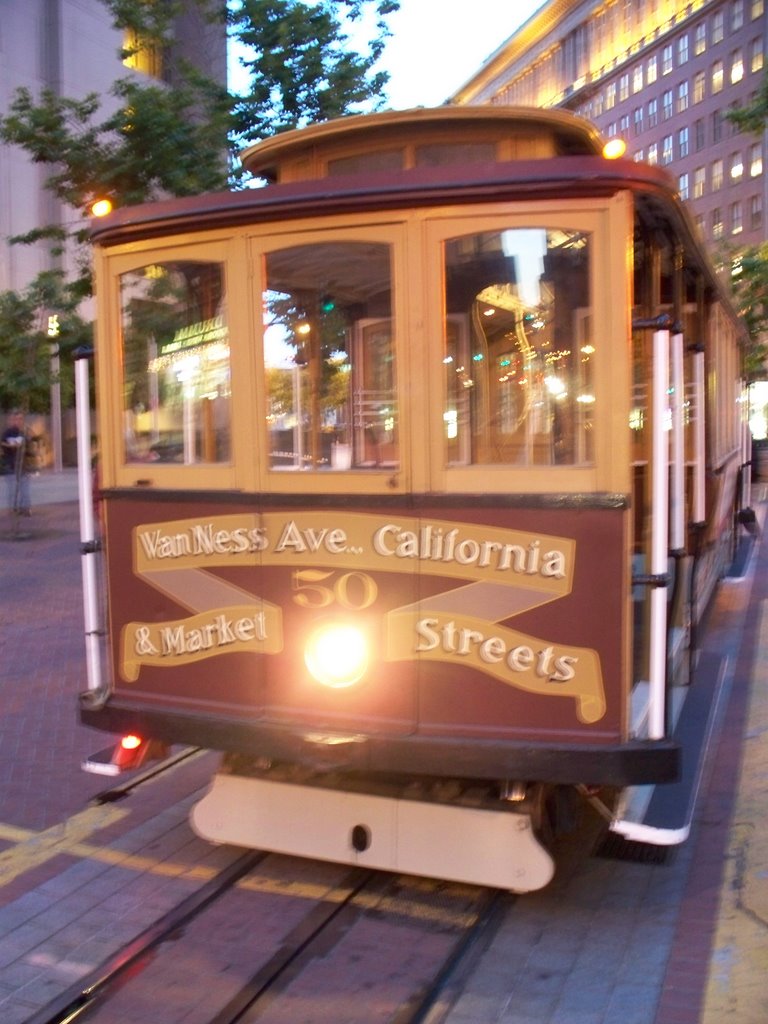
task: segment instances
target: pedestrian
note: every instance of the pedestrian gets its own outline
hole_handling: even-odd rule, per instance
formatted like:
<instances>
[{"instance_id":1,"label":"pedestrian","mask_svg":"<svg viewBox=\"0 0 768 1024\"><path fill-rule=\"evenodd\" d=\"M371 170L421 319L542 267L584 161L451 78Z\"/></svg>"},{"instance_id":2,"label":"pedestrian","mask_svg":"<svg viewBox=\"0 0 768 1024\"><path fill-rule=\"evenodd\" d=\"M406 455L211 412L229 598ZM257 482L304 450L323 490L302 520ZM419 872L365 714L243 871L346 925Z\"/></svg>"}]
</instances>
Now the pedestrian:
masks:
<instances>
[{"instance_id":1,"label":"pedestrian","mask_svg":"<svg viewBox=\"0 0 768 1024\"><path fill-rule=\"evenodd\" d=\"M2 453L2 472L6 479L9 510L17 515L30 516L30 484L29 471L32 461L32 445L25 428L23 411L13 409L8 418L8 424L1 437Z\"/></svg>"}]
</instances>

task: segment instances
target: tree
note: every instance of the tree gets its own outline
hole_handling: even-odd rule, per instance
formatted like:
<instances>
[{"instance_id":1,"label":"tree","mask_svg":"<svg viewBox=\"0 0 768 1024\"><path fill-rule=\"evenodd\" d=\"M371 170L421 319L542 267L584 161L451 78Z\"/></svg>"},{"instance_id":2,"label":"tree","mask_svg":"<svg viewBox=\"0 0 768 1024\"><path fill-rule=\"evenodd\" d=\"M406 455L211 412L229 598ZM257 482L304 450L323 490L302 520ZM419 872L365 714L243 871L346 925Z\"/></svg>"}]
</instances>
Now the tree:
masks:
<instances>
[{"instance_id":1,"label":"tree","mask_svg":"<svg viewBox=\"0 0 768 1024\"><path fill-rule=\"evenodd\" d=\"M379 108L383 102L383 91L389 75L374 70L383 50L388 33L385 18L399 8L399 0L316 0L312 2L297 0L239 0L230 7L230 22L243 50L240 63L251 73L251 91L236 101L234 111L238 138L246 143L290 129L355 112ZM368 42L366 53L356 52L349 47L349 31L362 27L365 14L371 17L371 4L376 13L375 34Z\"/></svg>"},{"instance_id":2,"label":"tree","mask_svg":"<svg viewBox=\"0 0 768 1024\"><path fill-rule=\"evenodd\" d=\"M51 358L53 348L58 350L61 365L71 365L71 353L80 346L90 343L92 335L91 326L78 315L79 298L68 288L61 271L42 272L23 292L7 291L0 294L0 406L7 409L14 405L31 412L42 412L48 409L51 384L60 382L62 405L71 402L72 375L67 373L59 377Z\"/></svg>"},{"instance_id":3,"label":"tree","mask_svg":"<svg viewBox=\"0 0 768 1024\"><path fill-rule=\"evenodd\" d=\"M765 378L768 355L768 242L760 245L737 250L730 259L732 285L738 307L746 325L750 339L750 346L746 358L746 372L750 380ZM750 105L730 111L727 116L741 131L762 135L768 123L768 70L763 78L760 89Z\"/></svg>"},{"instance_id":4,"label":"tree","mask_svg":"<svg viewBox=\"0 0 768 1024\"><path fill-rule=\"evenodd\" d=\"M116 205L131 205L168 196L186 196L236 185L233 148L293 126L378 106L388 75L372 72L387 35L385 16L399 8L398 0L232 0L228 14L223 0L193 0L204 19L228 18L231 31L245 48L247 66L252 75L251 91L237 97L184 62L174 61L172 80L164 84L144 83L132 75L115 81L108 112L98 93L74 100L45 89L37 98L27 89L18 89L5 116L0 116L0 141L22 147L34 162L51 168L46 188L82 218L74 230L58 225L37 226L10 241L20 244L48 243L54 266L67 251L72 269L69 279L59 272L42 273L23 293L6 293L1 297L0 330L0 402L18 404L22 397L37 408L42 403L49 366L41 326L47 310L56 309L74 337L84 333L82 321L75 326L75 309L92 292L86 218L94 198L107 197ZM190 6L188 0L101 0L111 12L116 27L128 31L134 44L122 56L152 48L172 51L174 18ZM377 21L364 55L354 51L345 27L359 24L373 8Z\"/></svg>"}]
</instances>

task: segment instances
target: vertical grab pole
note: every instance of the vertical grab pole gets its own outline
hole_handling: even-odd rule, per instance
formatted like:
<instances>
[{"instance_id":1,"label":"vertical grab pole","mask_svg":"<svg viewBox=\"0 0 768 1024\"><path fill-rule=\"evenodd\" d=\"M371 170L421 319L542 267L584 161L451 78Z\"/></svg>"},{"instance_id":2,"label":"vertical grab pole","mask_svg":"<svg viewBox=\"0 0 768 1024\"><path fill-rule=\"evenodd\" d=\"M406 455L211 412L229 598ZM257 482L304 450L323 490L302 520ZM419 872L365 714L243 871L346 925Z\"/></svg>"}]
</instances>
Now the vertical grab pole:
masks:
<instances>
[{"instance_id":1,"label":"vertical grab pole","mask_svg":"<svg viewBox=\"0 0 768 1024\"><path fill-rule=\"evenodd\" d=\"M671 391L672 435L671 506L670 547L673 552L682 553L685 548L685 520L684 399L683 344L683 337L681 333L675 333L671 339Z\"/></svg>"},{"instance_id":2,"label":"vertical grab pole","mask_svg":"<svg viewBox=\"0 0 768 1024\"><path fill-rule=\"evenodd\" d=\"M693 523L699 525L705 523L705 478L706 474L705 457L705 407L704 384L704 349L698 345L693 352L694 428L693 438L694 476L692 517Z\"/></svg>"},{"instance_id":3,"label":"vertical grab pole","mask_svg":"<svg viewBox=\"0 0 768 1024\"><path fill-rule=\"evenodd\" d=\"M742 483L741 508L746 509L751 506L751 487L752 471L751 432L749 424L749 390L742 386L740 401L740 412L743 444L742 459Z\"/></svg>"},{"instance_id":4,"label":"vertical grab pole","mask_svg":"<svg viewBox=\"0 0 768 1024\"><path fill-rule=\"evenodd\" d=\"M89 379L89 360L92 355L91 349L78 349L75 353L75 384L77 439L79 511L86 653L87 690L92 694L100 690L102 686L96 555L99 549L99 542L95 535L95 520L93 504L93 488L91 466L91 433Z\"/></svg>"},{"instance_id":5,"label":"vertical grab pole","mask_svg":"<svg viewBox=\"0 0 768 1024\"><path fill-rule=\"evenodd\" d=\"M661 581L666 579L668 570L669 510L669 444L667 432L669 373L669 330L657 330L653 336L652 454L651 551L651 575ZM665 732L666 661L667 653L667 585L652 586L650 597L649 705L649 739L663 739Z\"/></svg>"}]
</instances>

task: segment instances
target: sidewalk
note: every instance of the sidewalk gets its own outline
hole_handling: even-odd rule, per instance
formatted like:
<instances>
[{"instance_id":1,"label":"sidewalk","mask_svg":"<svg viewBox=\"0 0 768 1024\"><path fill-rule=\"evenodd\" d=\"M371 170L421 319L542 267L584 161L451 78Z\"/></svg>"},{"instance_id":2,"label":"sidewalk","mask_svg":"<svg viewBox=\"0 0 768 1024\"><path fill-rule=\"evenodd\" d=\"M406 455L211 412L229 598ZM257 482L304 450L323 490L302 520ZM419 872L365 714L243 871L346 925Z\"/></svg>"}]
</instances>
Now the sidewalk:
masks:
<instances>
[{"instance_id":1,"label":"sidewalk","mask_svg":"<svg viewBox=\"0 0 768 1024\"><path fill-rule=\"evenodd\" d=\"M67 467L60 471L49 469L42 470L30 478L31 501L32 507L67 502L76 502L78 498L78 489L77 468Z\"/></svg>"}]
</instances>

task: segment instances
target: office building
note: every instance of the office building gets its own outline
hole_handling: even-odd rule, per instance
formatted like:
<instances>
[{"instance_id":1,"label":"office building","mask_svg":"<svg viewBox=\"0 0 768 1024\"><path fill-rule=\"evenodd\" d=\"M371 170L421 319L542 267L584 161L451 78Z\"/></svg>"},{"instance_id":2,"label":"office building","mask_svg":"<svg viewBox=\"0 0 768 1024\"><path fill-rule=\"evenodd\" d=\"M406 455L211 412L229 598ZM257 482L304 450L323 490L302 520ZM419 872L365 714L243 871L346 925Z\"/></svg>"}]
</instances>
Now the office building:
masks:
<instances>
[{"instance_id":1,"label":"office building","mask_svg":"<svg viewBox=\"0 0 768 1024\"><path fill-rule=\"evenodd\" d=\"M764 171L768 133L758 136L740 132L725 118L730 109L750 104L765 80L768 21L763 0L549 0L505 43L453 97L454 102L564 107L593 121L606 137L622 136L629 156L666 167L676 182L680 195L689 202L704 239L713 247L756 245L768 238L768 191Z\"/></svg>"},{"instance_id":2,"label":"office building","mask_svg":"<svg viewBox=\"0 0 768 1024\"><path fill-rule=\"evenodd\" d=\"M82 99L92 92L100 95L103 105L97 121L107 117L116 102L109 92L116 79L131 75L157 82L172 82L179 59L187 60L217 82L226 84L226 32L223 22L210 23L193 3L173 23L173 44L165 51L143 49L121 62L121 48L135 46L136 39L114 28L109 7L101 0L0 0L0 110L7 114L17 88L27 88L35 100L45 88L63 97ZM0 291L24 289L39 272L59 265L58 257L51 253L49 244L11 245L8 239L46 225L62 225L69 228L77 222L77 211L63 207L43 186L53 169L49 165L33 163L21 148L0 143Z\"/></svg>"}]
</instances>

